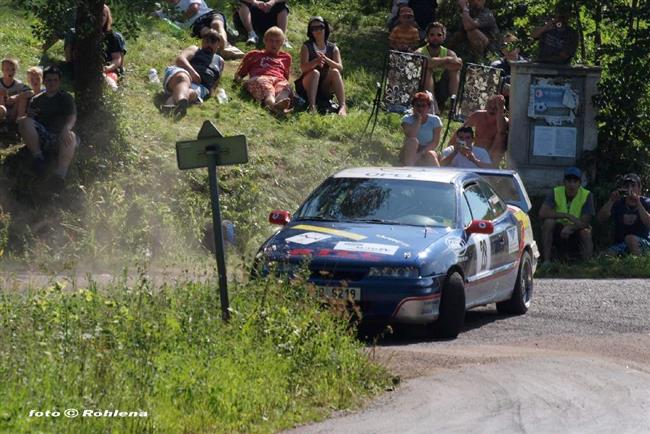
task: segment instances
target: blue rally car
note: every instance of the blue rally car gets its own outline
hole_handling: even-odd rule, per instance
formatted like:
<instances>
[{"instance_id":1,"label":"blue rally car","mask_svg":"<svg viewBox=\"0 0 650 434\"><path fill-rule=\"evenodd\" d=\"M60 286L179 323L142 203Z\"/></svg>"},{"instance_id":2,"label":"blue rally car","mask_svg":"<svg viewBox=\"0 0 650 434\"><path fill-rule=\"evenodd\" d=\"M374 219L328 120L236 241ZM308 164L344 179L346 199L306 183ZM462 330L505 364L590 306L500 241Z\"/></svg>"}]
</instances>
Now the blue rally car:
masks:
<instances>
[{"instance_id":1,"label":"blue rally car","mask_svg":"<svg viewBox=\"0 0 650 434\"><path fill-rule=\"evenodd\" d=\"M496 302L498 312L523 315L530 305L533 292L533 276L539 255L532 233L529 217L530 202L519 176L513 171L481 169L476 170L407 167L403 168L357 168L344 170L328 178L312 192L293 217L286 211L272 211L269 222L284 226L262 245L257 256L257 268L262 275L274 270L291 275L301 267L308 266L309 282L315 283L319 296L346 299L359 305L364 321L432 324L432 330L440 337L456 337L462 327L466 309Z\"/></svg>"}]
</instances>

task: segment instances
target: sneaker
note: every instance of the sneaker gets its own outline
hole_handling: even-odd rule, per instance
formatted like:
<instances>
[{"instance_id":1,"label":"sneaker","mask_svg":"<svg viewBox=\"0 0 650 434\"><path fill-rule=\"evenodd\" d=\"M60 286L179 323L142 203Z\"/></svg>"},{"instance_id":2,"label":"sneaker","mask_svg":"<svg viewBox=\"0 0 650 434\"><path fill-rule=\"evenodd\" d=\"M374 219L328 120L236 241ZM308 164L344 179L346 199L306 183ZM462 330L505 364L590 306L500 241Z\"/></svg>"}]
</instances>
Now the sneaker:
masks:
<instances>
[{"instance_id":1,"label":"sneaker","mask_svg":"<svg viewBox=\"0 0 650 434\"><path fill-rule=\"evenodd\" d=\"M286 49L292 49L293 47L289 42L288 40L285 40L283 44L283 47Z\"/></svg>"},{"instance_id":2,"label":"sneaker","mask_svg":"<svg viewBox=\"0 0 650 434\"><path fill-rule=\"evenodd\" d=\"M235 46L231 45L226 46L222 51L222 57L226 60L231 60L243 58L245 55L245 53Z\"/></svg>"},{"instance_id":3,"label":"sneaker","mask_svg":"<svg viewBox=\"0 0 650 434\"><path fill-rule=\"evenodd\" d=\"M259 41L259 38L257 34L253 31L251 32L250 32L246 41L247 44L253 45L257 45Z\"/></svg>"}]
</instances>

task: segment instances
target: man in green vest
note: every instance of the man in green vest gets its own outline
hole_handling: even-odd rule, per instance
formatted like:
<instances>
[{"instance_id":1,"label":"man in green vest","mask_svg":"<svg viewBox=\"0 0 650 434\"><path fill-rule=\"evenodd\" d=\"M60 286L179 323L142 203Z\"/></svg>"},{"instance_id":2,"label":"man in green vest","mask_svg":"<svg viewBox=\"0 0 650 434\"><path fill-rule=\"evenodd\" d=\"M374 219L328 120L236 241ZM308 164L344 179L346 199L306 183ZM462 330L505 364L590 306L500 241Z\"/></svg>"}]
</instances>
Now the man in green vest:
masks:
<instances>
[{"instance_id":1,"label":"man in green vest","mask_svg":"<svg viewBox=\"0 0 650 434\"><path fill-rule=\"evenodd\" d=\"M446 28L441 22L433 22L428 25L425 33L427 45L417 50L417 53L424 55L428 59L427 66L427 71L425 77L425 89L433 93L440 108L444 106L446 100L453 95L457 94L460 78L460 71L462 67L462 60L451 50L441 45L446 39Z\"/></svg>"},{"instance_id":2,"label":"man in green vest","mask_svg":"<svg viewBox=\"0 0 650 434\"><path fill-rule=\"evenodd\" d=\"M552 246L555 245L559 253L569 253L578 247L582 259L589 259L592 255L593 248L590 223L595 212L593 194L581 186L581 171L576 167L570 167L565 170L564 175L563 185L556 187L549 193L540 209L538 216L542 221L542 235L543 261L548 263L551 259Z\"/></svg>"}]
</instances>

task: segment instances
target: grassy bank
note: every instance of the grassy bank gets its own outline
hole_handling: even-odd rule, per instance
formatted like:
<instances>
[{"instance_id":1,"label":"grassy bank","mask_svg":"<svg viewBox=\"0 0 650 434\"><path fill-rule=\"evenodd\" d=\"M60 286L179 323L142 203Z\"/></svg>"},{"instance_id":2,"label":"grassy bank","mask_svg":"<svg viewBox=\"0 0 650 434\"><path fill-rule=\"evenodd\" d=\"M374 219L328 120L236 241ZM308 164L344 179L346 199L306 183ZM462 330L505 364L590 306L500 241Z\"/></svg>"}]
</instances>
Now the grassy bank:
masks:
<instances>
[{"instance_id":1,"label":"grassy bank","mask_svg":"<svg viewBox=\"0 0 650 434\"><path fill-rule=\"evenodd\" d=\"M354 407L365 397L384 389L388 382L387 374L369 362L359 344L347 330L347 319L321 308L301 285L275 281L259 286L252 285L231 287L234 310L229 325L222 322L214 283L179 282L155 289L144 276L135 287L117 282L105 292L94 287L62 289L59 285L27 294L3 294L0 302L0 432L65 432L84 433L107 432L271 432L325 416L334 409ZM147 417L29 417L30 410L62 412L68 408L147 412Z\"/></svg>"}]
</instances>

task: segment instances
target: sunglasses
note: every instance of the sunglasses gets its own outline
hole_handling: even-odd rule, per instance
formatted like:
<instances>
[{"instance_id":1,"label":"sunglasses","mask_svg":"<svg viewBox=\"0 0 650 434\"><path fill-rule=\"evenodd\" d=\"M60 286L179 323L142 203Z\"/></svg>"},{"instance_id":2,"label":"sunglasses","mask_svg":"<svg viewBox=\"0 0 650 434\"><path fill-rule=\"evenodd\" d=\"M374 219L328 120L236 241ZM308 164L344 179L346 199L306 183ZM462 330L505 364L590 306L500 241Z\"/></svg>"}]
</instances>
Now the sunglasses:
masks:
<instances>
[{"instance_id":1,"label":"sunglasses","mask_svg":"<svg viewBox=\"0 0 650 434\"><path fill-rule=\"evenodd\" d=\"M325 30L325 26L321 26L323 25L319 26L314 26L310 27L309 31L320 31Z\"/></svg>"}]
</instances>

